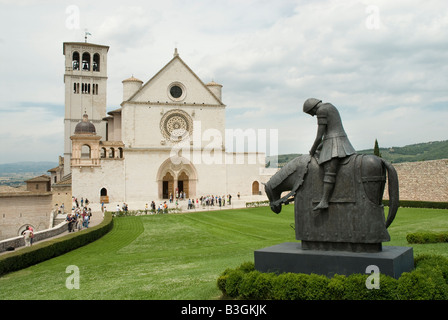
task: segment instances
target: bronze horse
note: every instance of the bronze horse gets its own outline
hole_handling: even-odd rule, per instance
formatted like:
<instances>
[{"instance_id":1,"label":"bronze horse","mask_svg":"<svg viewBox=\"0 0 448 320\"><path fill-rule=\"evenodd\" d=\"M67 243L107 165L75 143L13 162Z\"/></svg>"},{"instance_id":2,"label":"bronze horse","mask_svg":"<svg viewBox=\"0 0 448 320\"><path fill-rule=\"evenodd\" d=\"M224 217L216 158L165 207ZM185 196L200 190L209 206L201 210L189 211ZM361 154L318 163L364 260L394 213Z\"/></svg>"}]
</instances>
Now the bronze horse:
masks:
<instances>
[{"instance_id":1,"label":"bronze horse","mask_svg":"<svg viewBox=\"0 0 448 320\"><path fill-rule=\"evenodd\" d=\"M302 249L356 251L367 252L377 252L382 250L382 242L391 240L387 229L395 218L399 204L398 177L395 168L388 162L374 155L366 155L354 154L344 159L338 170L338 178L330 200L330 204L328 209L313 212L313 207L320 201L323 184L323 168L317 163L316 158L304 154L290 161L265 184L265 190L270 202L271 210L276 213L280 213L282 205L294 201L295 211L295 231L297 240L302 240ZM382 199L386 183L386 172L387 176L389 199L389 212L386 221ZM290 192L285 196L281 197L283 192Z\"/></svg>"}]
</instances>

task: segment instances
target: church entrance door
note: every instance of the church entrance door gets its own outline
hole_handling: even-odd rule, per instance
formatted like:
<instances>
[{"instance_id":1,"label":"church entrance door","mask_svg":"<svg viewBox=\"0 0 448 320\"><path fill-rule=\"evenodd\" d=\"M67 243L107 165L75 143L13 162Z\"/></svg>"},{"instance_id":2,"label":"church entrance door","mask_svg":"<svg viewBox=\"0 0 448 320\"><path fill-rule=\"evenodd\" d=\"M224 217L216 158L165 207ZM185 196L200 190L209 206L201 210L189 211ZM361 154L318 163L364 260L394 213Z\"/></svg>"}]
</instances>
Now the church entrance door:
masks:
<instances>
[{"instance_id":1,"label":"church entrance door","mask_svg":"<svg viewBox=\"0 0 448 320\"><path fill-rule=\"evenodd\" d=\"M185 197L188 198L189 196L189 178L185 172L182 172L178 177L178 184L179 194L181 191L185 193Z\"/></svg>"},{"instance_id":2,"label":"church entrance door","mask_svg":"<svg viewBox=\"0 0 448 320\"><path fill-rule=\"evenodd\" d=\"M174 185L174 178L168 171L163 178L162 187L162 195L163 199L169 199L170 195L173 195Z\"/></svg>"}]
</instances>

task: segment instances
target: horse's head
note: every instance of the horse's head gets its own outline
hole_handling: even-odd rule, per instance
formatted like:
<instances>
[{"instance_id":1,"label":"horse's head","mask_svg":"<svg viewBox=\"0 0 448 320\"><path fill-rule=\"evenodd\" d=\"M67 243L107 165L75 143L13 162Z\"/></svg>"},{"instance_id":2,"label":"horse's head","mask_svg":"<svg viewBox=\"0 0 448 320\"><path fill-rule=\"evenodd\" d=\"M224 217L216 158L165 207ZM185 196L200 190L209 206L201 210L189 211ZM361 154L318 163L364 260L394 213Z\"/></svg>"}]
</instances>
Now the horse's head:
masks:
<instances>
[{"instance_id":1,"label":"horse's head","mask_svg":"<svg viewBox=\"0 0 448 320\"><path fill-rule=\"evenodd\" d=\"M263 183L264 187L265 185L265 189L266 195L267 195L270 202L270 207L273 212L277 214L281 212L282 207L281 204L274 204L275 201L279 199L279 196L274 194L274 192L273 191L268 182L268 183Z\"/></svg>"}]
</instances>

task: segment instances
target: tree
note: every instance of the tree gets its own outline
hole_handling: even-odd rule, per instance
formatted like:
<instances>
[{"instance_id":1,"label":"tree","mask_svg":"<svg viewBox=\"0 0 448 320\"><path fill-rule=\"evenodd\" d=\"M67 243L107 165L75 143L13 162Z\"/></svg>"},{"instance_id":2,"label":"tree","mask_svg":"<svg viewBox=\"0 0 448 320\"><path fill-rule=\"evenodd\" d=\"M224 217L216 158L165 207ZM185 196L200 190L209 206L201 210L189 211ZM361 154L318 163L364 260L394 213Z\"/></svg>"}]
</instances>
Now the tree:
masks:
<instances>
[{"instance_id":1,"label":"tree","mask_svg":"<svg viewBox=\"0 0 448 320\"><path fill-rule=\"evenodd\" d=\"M377 139L375 139L374 154L375 155L379 157L382 157L379 147Z\"/></svg>"}]
</instances>

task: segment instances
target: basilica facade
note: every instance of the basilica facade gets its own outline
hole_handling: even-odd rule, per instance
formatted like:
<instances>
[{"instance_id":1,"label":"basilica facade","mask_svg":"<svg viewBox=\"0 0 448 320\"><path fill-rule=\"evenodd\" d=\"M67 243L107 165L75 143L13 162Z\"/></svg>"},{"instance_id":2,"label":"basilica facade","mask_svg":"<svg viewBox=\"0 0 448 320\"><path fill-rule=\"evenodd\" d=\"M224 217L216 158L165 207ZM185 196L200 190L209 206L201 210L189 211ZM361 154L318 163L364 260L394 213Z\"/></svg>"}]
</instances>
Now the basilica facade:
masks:
<instances>
[{"instance_id":1,"label":"basilica facade","mask_svg":"<svg viewBox=\"0 0 448 320\"><path fill-rule=\"evenodd\" d=\"M107 54L110 47L88 43L68 42L64 45L65 65L65 131L64 176L71 175L72 195L79 198L83 197L95 202L126 202L162 199L183 195L187 198L197 198L208 195L256 195L265 194L261 184L267 181L271 175L265 171L265 154L261 152L237 152L226 149L226 140L229 136L226 126L226 106L223 102L222 85L212 81L205 84L181 58L176 48L171 59L153 76L145 82L133 77L123 80L123 102L111 111L106 112L107 79ZM232 140L245 139L245 136L230 136Z\"/></svg>"}]
</instances>

